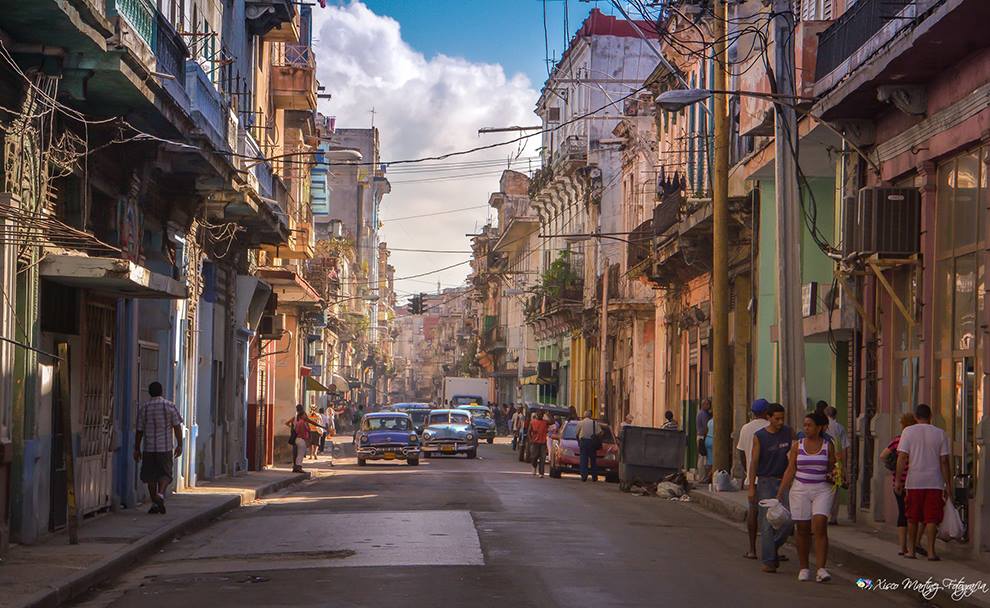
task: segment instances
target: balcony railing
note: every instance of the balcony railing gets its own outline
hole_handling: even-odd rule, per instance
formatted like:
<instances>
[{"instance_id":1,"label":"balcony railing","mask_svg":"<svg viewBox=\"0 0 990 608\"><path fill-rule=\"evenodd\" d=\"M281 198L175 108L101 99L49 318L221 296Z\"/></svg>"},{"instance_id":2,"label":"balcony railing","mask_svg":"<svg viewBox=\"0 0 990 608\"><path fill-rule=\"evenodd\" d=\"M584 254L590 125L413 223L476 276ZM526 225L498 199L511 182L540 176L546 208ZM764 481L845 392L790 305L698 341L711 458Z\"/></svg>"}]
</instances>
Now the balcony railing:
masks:
<instances>
[{"instance_id":1,"label":"balcony railing","mask_svg":"<svg viewBox=\"0 0 990 608\"><path fill-rule=\"evenodd\" d=\"M276 43L272 45L272 65L276 67L289 67L315 69L315 60L313 51L309 46L301 44L281 43Z\"/></svg>"},{"instance_id":2,"label":"balcony railing","mask_svg":"<svg viewBox=\"0 0 990 608\"><path fill-rule=\"evenodd\" d=\"M189 56L189 51L186 45L172 26L161 13L156 11L155 20L156 27L155 40L155 54L157 59L159 72L170 74L179 83L185 83L186 61Z\"/></svg>"},{"instance_id":3,"label":"balcony railing","mask_svg":"<svg viewBox=\"0 0 990 608\"><path fill-rule=\"evenodd\" d=\"M152 0L107 0L107 15L117 15L123 18L146 43L152 49L156 48L155 40L157 27L156 18L157 10L155 4Z\"/></svg>"},{"instance_id":4,"label":"balcony railing","mask_svg":"<svg viewBox=\"0 0 990 608\"><path fill-rule=\"evenodd\" d=\"M917 0L859 0L821 34L819 40L815 73L815 79L819 80L830 73L865 44L890 21L897 19L900 11ZM905 28L910 24L910 20L899 20L900 24Z\"/></svg>"}]
</instances>

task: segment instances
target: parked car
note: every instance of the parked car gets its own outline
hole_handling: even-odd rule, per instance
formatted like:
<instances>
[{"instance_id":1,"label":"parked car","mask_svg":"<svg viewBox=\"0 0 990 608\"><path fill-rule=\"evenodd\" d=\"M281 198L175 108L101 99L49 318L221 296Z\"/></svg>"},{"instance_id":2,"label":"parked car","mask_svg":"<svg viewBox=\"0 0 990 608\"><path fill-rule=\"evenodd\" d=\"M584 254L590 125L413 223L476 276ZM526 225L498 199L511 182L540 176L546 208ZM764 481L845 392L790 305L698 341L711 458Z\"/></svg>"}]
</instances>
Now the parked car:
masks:
<instances>
[{"instance_id":1,"label":"parked car","mask_svg":"<svg viewBox=\"0 0 990 608\"><path fill-rule=\"evenodd\" d=\"M559 478L563 472L579 473L579 445L577 437L577 427L578 421L568 421L562 429L552 436L549 452L549 467L550 477ZM602 439L602 446L596 454L596 467L601 474L603 471L607 482L618 482L618 471L619 449L618 443L609 426L603 423L597 423L603 432Z\"/></svg>"},{"instance_id":2,"label":"parked car","mask_svg":"<svg viewBox=\"0 0 990 608\"><path fill-rule=\"evenodd\" d=\"M418 402L414 403L401 403L393 404L392 410L407 413L411 417L416 433L421 435L424 429L429 412L434 408L433 404Z\"/></svg>"},{"instance_id":3,"label":"parked car","mask_svg":"<svg viewBox=\"0 0 990 608\"><path fill-rule=\"evenodd\" d=\"M414 432L412 420L408 414L399 412L377 412L366 414L362 419L359 430L356 435L356 446L357 462L359 466L365 466L368 460L388 460L405 459L410 466L418 466L421 449L421 443L418 435Z\"/></svg>"},{"instance_id":4,"label":"parked car","mask_svg":"<svg viewBox=\"0 0 990 608\"><path fill-rule=\"evenodd\" d=\"M478 435L471 423L471 413L460 409L438 409L430 412L422 436L422 452L426 458L438 454L451 455L463 453L469 458L477 458Z\"/></svg>"},{"instance_id":5,"label":"parked car","mask_svg":"<svg viewBox=\"0 0 990 608\"><path fill-rule=\"evenodd\" d=\"M490 444L492 444L496 435L496 430L495 421L492 412L488 407L480 405L468 405L458 407L458 409L468 411L471 415L471 422L476 431L479 441L484 438Z\"/></svg>"}]
</instances>

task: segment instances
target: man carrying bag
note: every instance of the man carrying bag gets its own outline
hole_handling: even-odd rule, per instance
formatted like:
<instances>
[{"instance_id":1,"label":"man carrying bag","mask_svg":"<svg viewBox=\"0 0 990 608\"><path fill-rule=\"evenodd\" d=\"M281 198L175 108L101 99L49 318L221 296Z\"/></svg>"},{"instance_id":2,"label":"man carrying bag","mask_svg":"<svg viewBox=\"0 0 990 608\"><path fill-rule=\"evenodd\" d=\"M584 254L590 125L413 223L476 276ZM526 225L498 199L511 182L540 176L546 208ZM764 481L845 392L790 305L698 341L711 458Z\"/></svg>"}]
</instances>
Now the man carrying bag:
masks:
<instances>
[{"instance_id":1,"label":"man carrying bag","mask_svg":"<svg viewBox=\"0 0 990 608\"><path fill-rule=\"evenodd\" d=\"M593 419L591 410L587 410L577 426L577 435L580 454L579 459L581 480L585 483L589 474L589 467L593 482L597 480L597 465L596 460L597 452L602 446L602 430Z\"/></svg>"}]
</instances>

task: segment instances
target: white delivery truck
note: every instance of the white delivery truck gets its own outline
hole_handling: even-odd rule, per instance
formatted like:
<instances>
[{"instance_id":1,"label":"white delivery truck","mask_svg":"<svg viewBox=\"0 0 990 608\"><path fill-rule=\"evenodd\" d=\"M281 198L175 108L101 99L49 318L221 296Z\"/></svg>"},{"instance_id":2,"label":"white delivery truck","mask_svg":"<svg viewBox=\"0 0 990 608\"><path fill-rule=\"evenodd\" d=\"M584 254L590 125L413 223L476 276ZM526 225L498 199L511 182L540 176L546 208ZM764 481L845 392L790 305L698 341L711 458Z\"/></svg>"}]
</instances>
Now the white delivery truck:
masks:
<instances>
[{"instance_id":1,"label":"white delivery truck","mask_svg":"<svg viewBox=\"0 0 990 608\"><path fill-rule=\"evenodd\" d=\"M487 406L491 406L492 380L488 378L460 377L445 377L443 398L444 404L450 407L475 403Z\"/></svg>"}]
</instances>

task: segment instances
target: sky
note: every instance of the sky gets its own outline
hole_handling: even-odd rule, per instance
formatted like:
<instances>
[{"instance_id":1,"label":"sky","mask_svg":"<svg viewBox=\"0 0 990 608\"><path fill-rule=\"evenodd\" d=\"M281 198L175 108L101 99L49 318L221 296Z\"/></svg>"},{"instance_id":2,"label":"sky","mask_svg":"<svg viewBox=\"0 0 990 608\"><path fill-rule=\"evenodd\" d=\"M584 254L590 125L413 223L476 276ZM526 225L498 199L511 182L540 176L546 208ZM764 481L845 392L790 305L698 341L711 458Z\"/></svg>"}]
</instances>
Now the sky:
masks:
<instances>
[{"instance_id":1,"label":"sky","mask_svg":"<svg viewBox=\"0 0 990 608\"><path fill-rule=\"evenodd\" d=\"M395 0L329 1L327 9L314 8L314 37L319 81L333 97L320 102L320 112L337 117L337 127L367 128L373 123L380 131L382 161L418 158L504 141L519 135L515 132L478 136L478 128L540 124L533 110L547 74L545 56L558 57L565 46L565 3L571 35L595 5L610 15L608 2L546 0L547 35L544 39L544 2L540 0ZM524 149L515 144L440 162L390 166L387 175L393 187L382 203L382 237L393 251L391 260L397 276L396 289L399 301L418 291L435 292L438 280L442 287L462 285L470 267L465 263L445 271L420 277L413 276L469 260L470 253L421 253L396 249L425 249L469 252L470 237L492 218L487 203L490 193L498 190L498 176L513 158L512 168L523 171L536 168L537 137Z\"/></svg>"}]
</instances>

